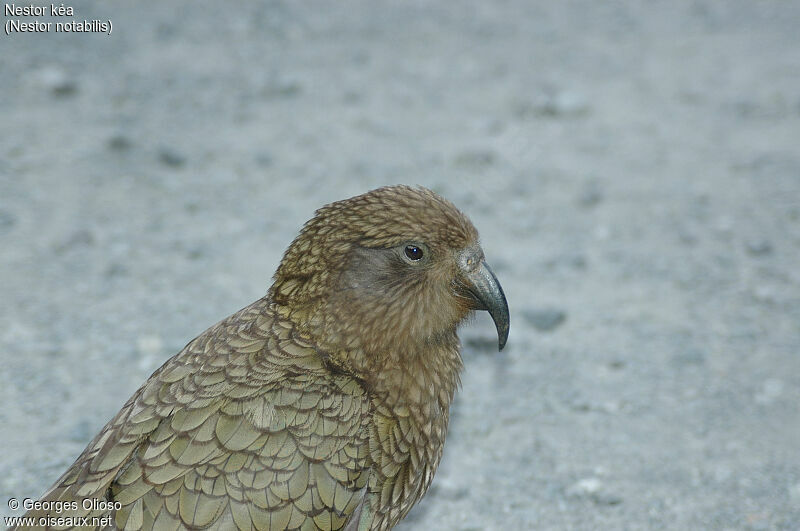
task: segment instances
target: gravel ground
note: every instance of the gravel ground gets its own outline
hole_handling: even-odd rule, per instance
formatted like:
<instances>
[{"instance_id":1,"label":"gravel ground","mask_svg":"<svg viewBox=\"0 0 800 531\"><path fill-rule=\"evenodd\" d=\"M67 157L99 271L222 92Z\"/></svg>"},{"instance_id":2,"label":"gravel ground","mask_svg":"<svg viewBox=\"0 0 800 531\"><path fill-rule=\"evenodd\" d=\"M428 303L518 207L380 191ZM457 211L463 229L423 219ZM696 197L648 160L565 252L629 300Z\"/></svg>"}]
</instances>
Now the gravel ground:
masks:
<instances>
[{"instance_id":1,"label":"gravel ground","mask_svg":"<svg viewBox=\"0 0 800 531\"><path fill-rule=\"evenodd\" d=\"M508 348L497 354L491 320L482 314L462 331L466 367L442 465L429 494L400 528L433 530L596 529L800 529L800 19L800 3L764 1L579 2L277 1L233 6L212 1L71 2L77 20L112 20L113 34L0 34L0 333L2 454L0 458L0 514L9 515L6 499L40 496L152 371L208 326L264 294L283 250L316 207L387 183L422 184L441 192L471 216L509 300L513 320Z\"/></svg>"}]
</instances>

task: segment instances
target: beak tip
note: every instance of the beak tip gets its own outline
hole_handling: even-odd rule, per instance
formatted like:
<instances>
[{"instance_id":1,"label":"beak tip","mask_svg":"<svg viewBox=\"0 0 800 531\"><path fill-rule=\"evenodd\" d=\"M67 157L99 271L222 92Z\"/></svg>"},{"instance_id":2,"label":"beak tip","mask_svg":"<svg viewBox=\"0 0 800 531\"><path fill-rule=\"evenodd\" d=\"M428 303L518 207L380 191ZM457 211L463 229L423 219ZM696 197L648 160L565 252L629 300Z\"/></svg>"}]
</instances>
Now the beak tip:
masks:
<instances>
[{"instance_id":1,"label":"beak tip","mask_svg":"<svg viewBox=\"0 0 800 531\"><path fill-rule=\"evenodd\" d=\"M504 348L506 346L509 332L509 327L507 324L502 331L498 334L498 351L502 351Z\"/></svg>"}]
</instances>

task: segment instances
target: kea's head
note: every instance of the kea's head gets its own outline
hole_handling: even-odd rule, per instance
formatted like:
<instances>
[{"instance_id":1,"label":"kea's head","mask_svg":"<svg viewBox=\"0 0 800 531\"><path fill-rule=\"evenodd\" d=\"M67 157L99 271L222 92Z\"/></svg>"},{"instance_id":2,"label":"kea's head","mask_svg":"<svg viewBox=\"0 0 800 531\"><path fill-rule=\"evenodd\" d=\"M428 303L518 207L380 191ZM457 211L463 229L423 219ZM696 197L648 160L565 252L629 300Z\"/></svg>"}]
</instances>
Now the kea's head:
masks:
<instances>
[{"instance_id":1,"label":"kea's head","mask_svg":"<svg viewBox=\"0 0 800 531\"><path fill-rule=\"evenodd\" d=\"M505 344L509 328L509 312L503 290L485 260L474 225L454 205L430 190L403 186L389 186L319 208L287 250L276 273L270 296L288 316L319 343L330 348L358 349L376 355L386 351L418 352L438 343L456 341L456 328L473 310L488 310L496 325L501 350Z\"/></svg>"}]
</instances>

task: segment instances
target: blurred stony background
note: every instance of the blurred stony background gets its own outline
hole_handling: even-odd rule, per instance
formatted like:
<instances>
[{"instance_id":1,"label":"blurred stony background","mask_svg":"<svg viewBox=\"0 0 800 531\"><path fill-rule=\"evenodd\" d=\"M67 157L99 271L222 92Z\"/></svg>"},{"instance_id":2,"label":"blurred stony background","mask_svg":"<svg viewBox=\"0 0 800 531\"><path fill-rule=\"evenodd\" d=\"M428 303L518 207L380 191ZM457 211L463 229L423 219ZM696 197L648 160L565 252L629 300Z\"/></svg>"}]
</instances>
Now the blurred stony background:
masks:
<instances>
[{"instance_id":1,"label":"blurred stony background","mask_svg":"<svg viewBox=\"0 0 800 531\"><path fill-rule=\"evenodd\" d=\"M497 354L491 320L483 314L463 330L465 369L444 460L429 494L401 527L405 530L624 529L800 529L800 3L744 0L647 2L625 1L278 1L245 3L140 1L134 2L72 2L76 19L112 19L112 35L46 34L0 35L0 427L0 514L8 515L7 498L38 497L153 370L208 326L264 294L283 250L316 207L387 183L421 184L439 191L467 212L481 232L484 248L509 297L513 324L507 350Z\"/></svg>"}]
</instances>

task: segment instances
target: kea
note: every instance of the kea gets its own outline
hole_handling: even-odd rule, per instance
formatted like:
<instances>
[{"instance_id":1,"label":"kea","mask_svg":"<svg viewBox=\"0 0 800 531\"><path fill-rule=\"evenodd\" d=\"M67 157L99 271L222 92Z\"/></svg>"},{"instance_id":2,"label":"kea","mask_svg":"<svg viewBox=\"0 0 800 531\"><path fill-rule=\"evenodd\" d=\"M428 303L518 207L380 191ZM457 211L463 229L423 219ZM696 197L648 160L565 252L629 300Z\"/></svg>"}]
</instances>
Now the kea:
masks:
<instances>
[{"instance_id":1,"label":"kea","mask_svg":"<svg viewBox=\"0 0 800 531\"><path fill-rule=\"evenodd\" d=\"M451 404L463 368L457 326L476 310L487 310L495 323L501 350L509 332L509 311L504 292L485 259L474 225L451 203L428 189L391 185L321 207L286 250L267 295L205 331L152 374L27 515L42 527L62 528L74 526L127 529L387 530L395 526L426 493L442 456Z\"/></svg>"}]
</instances>

